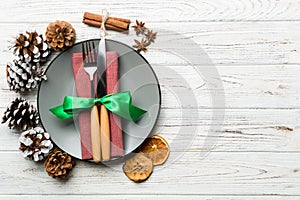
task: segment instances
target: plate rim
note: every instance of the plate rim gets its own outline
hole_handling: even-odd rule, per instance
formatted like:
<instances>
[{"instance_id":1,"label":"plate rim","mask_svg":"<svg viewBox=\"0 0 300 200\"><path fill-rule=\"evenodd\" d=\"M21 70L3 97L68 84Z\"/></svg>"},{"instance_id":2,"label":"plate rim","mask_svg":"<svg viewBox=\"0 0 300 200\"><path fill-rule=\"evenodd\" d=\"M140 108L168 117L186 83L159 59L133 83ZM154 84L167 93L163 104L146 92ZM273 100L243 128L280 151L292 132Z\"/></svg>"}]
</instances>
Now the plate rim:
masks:
<instances>
[{"instance_id":1,"label":"plate rim","mask_svg":"<svg viewBox=\"0 0 300 200\"><path fill-rule=\"evenodd\" d=\"M109 160L111 161L124 158L125 156L129 155L139 148L141 144L145 141L147 137L149 137L156 125L160 114L161 108L161 88L156 74L153 68L150 64L145 57L138 52L132 47L122 42L110 39L104 39L109 41L118 43L125 46L134 51L143 59L152 72L156 81L158 90L159 98L159 108L156 117L155 121L151 129L145 138L138 144L136 148L131 151L123 156L112 158ZM58 53L49 63L46 67L46 68L43 74L47 75L46 74L48 70L56 59L57 59L68 50L74 46L79 45L85 42L102 40L100 39L102 38L95 38L93 39L89 39L77 42L67 49ZM45 131L46 133L47 131L42 121L42 119L40 115L40 100L39 102L40 95L40 91L42 83L48 80L41 80L38 85L37 96L36 101L37 99L37 105L39 120L41 125ZM50 133L50 139L55 146L61 149L73 157L83 161L90 161L89 159L85 159L79 158L67 152L57 145L53 140ZM106 161L104 162L108 162L110 161Z\"/></svg>"}]
</instances>

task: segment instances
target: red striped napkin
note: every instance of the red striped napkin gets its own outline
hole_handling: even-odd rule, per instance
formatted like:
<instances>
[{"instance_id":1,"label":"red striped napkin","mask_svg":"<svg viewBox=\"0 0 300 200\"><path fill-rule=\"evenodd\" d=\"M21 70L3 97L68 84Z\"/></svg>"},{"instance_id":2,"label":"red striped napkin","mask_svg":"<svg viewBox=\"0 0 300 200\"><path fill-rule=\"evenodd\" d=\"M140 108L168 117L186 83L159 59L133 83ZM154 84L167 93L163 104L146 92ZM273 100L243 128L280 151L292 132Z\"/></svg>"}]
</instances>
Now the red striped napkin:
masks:
<instances>
[{"instance_id":1,"label":"red striped napkin","mask_svg":"<svg viewBox=\"0 0 300 200\"><path fill-rule=\"evenodd\" d=\"M110 112L110 117L109 115L110 122L111 144L111 157L117 157L124 156L123 140L122 136L121 123L120 117ZM106 79L106 84L107 94L114 93L118 93L119 91L118 81L119 79L118 58L118 56L117 52L107 52L107 57L106 55L107 60Z\"/></svg>"},{"instance_id":2,"label":"red striped napkin","mask_svg":"<svg viewBox=\"0 0 300 200\"><path fill-rule=\"evenodd\" d=\"M76 90L76 95L82 97L91 97L91 84L90 79L88 74L84 69L82 58L82 53L74 53L72 56L72 63L74 78ZM82 159L92 159L91 133L90 124L90 111L88 110L86 111L80 112L78 118L78 122L81 140Z\"/></svg>"},{"instance_id":3,"label":"red striped napkin","mask_svg":"<svg viewBox=\"0 0 300 200\"><path fill-rule=\"evenodd\" d=\"M83 67L82 58L82 53L74 53L72 57L72 62L76 92L76 96L87 97L91 97L91 85L90 81L89 76L85 71ZM92 159L92 153L90 129L90 111L84 111L79 114L79 125L81 141L82 159ZM110 116L111 150L111 157L117 157L124 156L124 152L122 132L121 127L121 121L119 117L110 112ZM119 91L118 82L118 76L119 72L118 65L118 56L117 52L112 51L106 53L107 58L106 79L107 94L113 93L117 93ZM94 85L97 86L97 80L93 79L95 80Z\"/></svg>"}]
</instances>

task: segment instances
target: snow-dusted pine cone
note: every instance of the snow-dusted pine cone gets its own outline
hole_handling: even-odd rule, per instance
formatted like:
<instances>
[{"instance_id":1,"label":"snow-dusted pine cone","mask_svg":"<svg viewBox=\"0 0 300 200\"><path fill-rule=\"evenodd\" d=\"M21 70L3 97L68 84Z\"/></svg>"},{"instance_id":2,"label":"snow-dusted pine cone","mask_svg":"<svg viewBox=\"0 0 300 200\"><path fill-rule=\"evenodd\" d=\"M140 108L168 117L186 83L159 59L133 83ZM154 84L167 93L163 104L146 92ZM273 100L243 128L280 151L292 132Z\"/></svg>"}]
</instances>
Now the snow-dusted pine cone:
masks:
<instances>
[{"instance_id":1,"label":"snow-dusted pine cone","mask_svg":"<svg viewBox=\"0 0 300 200\"><path fill-rule=\"evenodd\" d=\"M49 24L46 30L46 38L47 42L55 51L64 50L70 47L74 44L76 35L75 30L70 23L69 23L65 21L60 21L58 20Z\"/></svg>"},{"instance_id":2,"label":"snow-dusted pine cone","mask_svg":"<svg viewBox=\"0 0 300 200\"><path fill-rule=\"evenodd\" d=\"M64 178L68 176L72 169L75 163L72 159L72 157L65 152L62 151L58 149L55 149L48 157L44 164L46 170L49 176L53 177L54 178Z\"/></svg>"},{"instance_id":3,"label":"snow-dusted pine cone","mask_svg":"<svg viewBox=\"0 0 300 200\"><path fill-rule=\"evenodd\" d=\"M12 90L18 92L23 92L30 91L33 89L37 88L40 81L42 80L46 80L46 76L44 73L44 68L40 67L40 63L34 63L34 64L22 62L21 60L14 60L13 62L9 62L7 65L7 80L10 90Z\"/></svg>"},{"instance_id":4,"label":"snow-dusted pine cone","mask_svg":"<svg viewBox=\"0 0 300 200\"><path fill-rule=\"evenodd\" d=\"M30 129L26 131L23 132L19 138L20 145L19 149L21 150L21 154L22 154L24 158L28 158L37 161L43 160L49 153L53 147L53 145L50 139L50 135L41 128L39 127L35 127L34 129Z\"/></svg>"},{"instance_id":5,"label":"snow-dusted pine cone","mask_svg":"<svg viewBox=\"0 0 300 200\"><path fill-rule=\"evenodd\" d=\"M25 99L23 98L16 98L7 108L2 119L2 123L4 123L8 121L8 127L12 129L16 129L20 131L23 131L33 127L37 126L39 122L39 117L37 109Z\"/></svg>"},{"instance_id":6,"label":"snow-dusted pine cone","mask_svg":"<svg viewBox=\"0 0 300 200\"><path fill-rule=\"evenodd\" d=\"M14 54L19 57L22 62L31 63L38 63L45 62L47 57L50 55L51 49L47 44L42 35L37 33L36 31L32 32L27 31L26 34L21 33L16 39L13 44Z\"/></svg>"}]
</instances>

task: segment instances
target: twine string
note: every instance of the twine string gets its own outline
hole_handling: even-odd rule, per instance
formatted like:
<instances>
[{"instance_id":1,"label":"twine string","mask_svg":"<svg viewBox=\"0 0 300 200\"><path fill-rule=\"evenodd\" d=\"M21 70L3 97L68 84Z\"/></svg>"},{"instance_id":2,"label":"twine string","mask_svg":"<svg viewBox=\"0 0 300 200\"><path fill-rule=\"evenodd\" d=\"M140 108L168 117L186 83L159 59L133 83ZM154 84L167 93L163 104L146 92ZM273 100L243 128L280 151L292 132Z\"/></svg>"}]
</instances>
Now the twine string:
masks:
<instances>
[{"instance_id":1,"label":"twine string","mask_svg":"<svg viewBox=\"0 0 300 200\"><path fill-rule=\"evenodd\" d=\"M109 33L106 31L105 24L109 16L109 14L107 10L105 9L103 10L102 11L102 21L100 29L100 35L102 39L104 37Z\"/></svg>"}]
</instances>

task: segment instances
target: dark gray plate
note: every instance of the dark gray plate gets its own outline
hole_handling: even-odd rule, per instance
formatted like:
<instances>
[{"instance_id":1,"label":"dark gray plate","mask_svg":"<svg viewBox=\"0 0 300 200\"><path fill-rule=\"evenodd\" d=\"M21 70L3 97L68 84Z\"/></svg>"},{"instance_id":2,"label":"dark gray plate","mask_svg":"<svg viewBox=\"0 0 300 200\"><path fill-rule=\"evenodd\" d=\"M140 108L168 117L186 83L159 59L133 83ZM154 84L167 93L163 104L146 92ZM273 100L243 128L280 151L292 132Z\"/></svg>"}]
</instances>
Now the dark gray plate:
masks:
<instances>
[{"instance_id":1,"label":"dark gray plate","mask_svg":"<svg viewBox=\"0 0 300 200\"><path fill-rule=\"evenodd\" d=\"M120 91L130 91L133 98L133 104L148 111L138 122L122 120L122 124L123 136L125 155L131 152L139 146L151 132L155 124L159 114L161 100L159 83L153 70L147 61L143 57L130 47L117 41L110 40L106 40L106 45L107 51L117 51L119 56L119 74L120 78L119 83ZM72 68L72 54L76 52L81 52L81 43L77 43L71 48L61 53L51 62L47 69L46 73L48 80L41 82L38 92L38 105L39 113L42 124L46 131L50 134L53 141L58 147L75 157L81 159L81 154L80 135L79 130L76 124L76 118L69 120L63 121L55 117L49 112L49 108L59 105L63 102L64 96L69 95L76 95L74 88L75 87ZM100 40L95 38L94 40L98 46Z\"/></svg>"}]
</instances>

